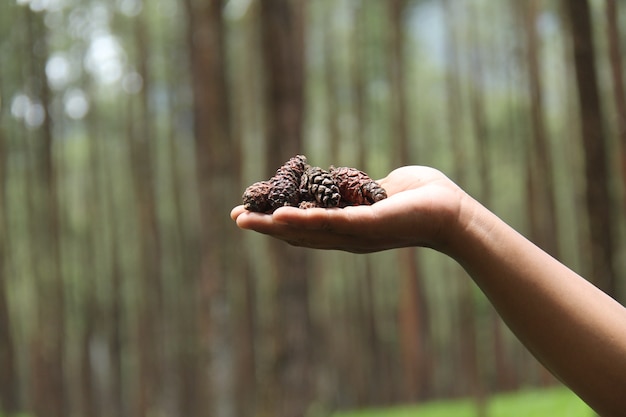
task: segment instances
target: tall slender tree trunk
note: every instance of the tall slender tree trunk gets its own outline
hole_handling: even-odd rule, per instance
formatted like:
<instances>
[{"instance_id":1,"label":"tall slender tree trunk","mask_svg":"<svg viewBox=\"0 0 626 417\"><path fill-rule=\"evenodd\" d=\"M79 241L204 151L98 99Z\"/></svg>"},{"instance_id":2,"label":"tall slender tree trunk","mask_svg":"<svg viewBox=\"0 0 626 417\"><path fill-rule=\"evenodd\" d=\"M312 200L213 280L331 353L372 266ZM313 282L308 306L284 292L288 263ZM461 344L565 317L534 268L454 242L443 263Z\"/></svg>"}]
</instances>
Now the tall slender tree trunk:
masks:
<instances>
[{"instance_id":1,"label":"tall slender tree trunk","mask_svg":"<svg viewBox=\"0 0 626 417\"><path fill-rule=\"evenodd\" d=\"M175 387L171 396L175 399L176 415L185 416L197 415L202 416L208 413L208 402L204 402L207 392L204 376L207 370L202 365L199 338L200 330L198 308L198 283L200 271L200 231L195 230L195 226L189 226L197 221L193 216L189 216L187 211L189 199L185 192L186 177L185 150L188 145L180 140L175 121L187 111L186 105L177 99L180 93L178 86L182 80L189 80L191 74L185 74L187 68L176 65L166 67L167 90L171 92L168 98L168 107L172 117L167 129L167 146L168 172L171 179L171 185L173 226L172 237L177 259L177 290L170 297L172 311L170 319L177 340L171 345L172 355L171 372L179 382ZM176 41L173 45L164 44L168 54L181 52L170 49L178 47ZM188 32L179 34L183 40L189 40L191 27L187 26Z\"/></svg>"},{"instance_id":2,"label":"tall slender tree trunk","mask_svg":"<svg viewBox=\"0 0 626 417\"><path fill-rule=\"evenodd\" d=\"M407 401L414 401L425 396L429 377L427 349L428 345L428 310L423 290L422 275L418 255L414 249L407 248L399 250L399 264L401 280L399 307L399 324L404 388L403 399ZM407 5L407 0L394 0L388 2L389 53L388 64L389 80L391 85L392 139L394 143L394 159L398 166L410 164L410 140L408 118L408 103L405 65L405 26L404 22Z\"/></svg>"},{"instance_id":3,"label":"tall slender tree trunk","mask_svg":"<svg viewBox=\"0 0 626 417\"><path fill-rule=\"evenodd\" d=\"M479 28L485 23L484 17L477 12L474 6L469 5L471 19L468 36L473 46L473 50L469 56L469 72L471 79L469 95L470 101L470 113L474 138L477 149L477 161L480 185L480 199L483 204L489 206L492 199L491 163L489 152L490 139L488 133L487 120L483 98L485 70L483 66L486 48L480 44L478 33ZM475 316L477 312L471 283L465 281L462 287L462 298L460 310L462 317L462 339L467 341L468 350L464 352L467 374L471 375L472 383L470 387L477 409L478 416L486 416L487 389L484 382L482 365L478 351L477 321ZM494 326L499 326L497 317L492 317ZM499 330L494 332L494 336L500 337Z\"/></svg>"},{"instance_id":4,"label":"tall slender tree trunk","mask_svg":"<svg viewBox=\"0 0 626 417\"><path fill-rule=\"evenodd\" d=\"M606 142L598 84L590 7L587 0L564 0L565 10L571 23L571 37L577 85L582 145L584 150L585 172L585 196L590 238L589 250L593 281L610 295L616 295L616 282L614 268L614 225L609 186Z\"/></svg>"},{"instance_id":5,"label":"tall slender tree trunk","mask_svg":"<svg viewBox=\"0 0 626 417\"><path fill-rule=\"evenodd\" d=\"M233 233L232 225L222 219L229 212L233 201L239 200L240 193L238 181L239 163L238 147L233 138L226 63L225 26L222 17L224 0L186 0L191 66L191 80L193 92L197 182L201 215L201 263L199 283L201 298L199 325L202 332L202 346L208 354L209 393L211 404L208 415L222 417L233 416L235 408L233 340L231 305L229 301L228 278L242 272L237 269L240 248L237 235ZM198 398L207 397L206 393L201 393Z\"/></svg>"},{"instance_id":6,"label":"tall slender tree trunk","mask_svg":"<svg viewBox=\"0 0 626 417\"><path fill-rule=\"evenodd\" d=\"M467 166L468 157L466 147L463 140L461 125L461 112L462 106L461 83L458 75L461 73L459 61L459 49L454 20L454 7L450 0L444 0L444 8L446 27L446 42L445 46L446 66L447 70L446 77L446 117L449 139L453 154L453 169L452 174L455 181L462 187L467 187Z\"/></svg>"},{"instance_id":7,"label":"tall slender tree trunk","mask_svg":"<svg viewBox=\"0 0 626 417\"><path fill-rule=\"evenodd\" d=\"M108 223L112 225L109 243L109 249L111 258L110 262L111 296L108 309L110 328L108 338L110 365L110 403L108 409L114 416L125 417L129 414L124 394L128 385L123 375L123 365L124 331L123 318L125 311L123 299L122 280L121 250L118 244L120 236L115 218L114 187L113 181L107 181L102 197L105 202L105 211ZM104 174L110 179L113 175L114 167L109 164L104 164ZM103 152L106 147L98 146L98 152ZM100 145L99 141L96 145Z\"/></svg>"},{"instance_id":8,"label":"tall slender tree trunk","mask_svg":"<svg viewBox=\"0 0 626 417\"><path fill-rule=\"evenodd\" d=\"M391 112L392 140L394 152L393 159L396 165L405 165L409 163L411 154L409 127L407 115L408 111L408 100L406 80L406 70L405 47L406 39L404 22L406 18L407 6L407 0L389 0L387 4L389 37L388 44L387 70L391 89Z\"/></svg>"},{"instance_id":9,"label":"tall slender tree trunk","mask_svg":"<svg viewBox=\"0 0 626 417\"><path fill-rule=\"evenodd\" d=\"M267 0L260 3L264 66L266 81L266 161L274 170L290 157L302 151L303 138L304 86L304 19L305 3L298 0ZM275 415L281 417L293 417L305 414L312 398L312 384L310 340L311 328L308 306L310 259L308 252L299 248L288 247L277 241L271 241L269 248L275 270L276 292L273 332L275 342L273 382L276 387L274 398L275 404Z\"/></svg>"},{"instance_id":10,"label":"tall slender tree trunk","mask_svg":"<svg viewBox=\"0 0 626 417\"><path fill-rule=\"evenodd\" d=\"M52 131L52 122L49 111L51 104L51 94L46 80L45 67L48 55L46 31L42 16L26 9L26 17L30 47L39 46L42 53L32 57L32 80L40 80L30 86L35 96L39 98L46 112L43 122L36 134L38 140L32 146L35 175L32 189L33 197L37 204L33 209L39 228L34 236L32 244L38 246L36 265L38 300L42 300L38 306L37 328L32 347L33 409L37 415L52 417L63 417L67 415L67 393L65 389L65 338L64 285L61 272L60 232L57 169L54 159L54 143Z\"/></svg>"},{"instance_id":11,"label":"tall slender tree trunk","mask_svg":"<svg viewBox=\"0 0 626 417\"><path fill-rule=\"evenodd\" d=\"M340 110L338 89L339 85L337 77L337 73L338 67L336 63L338 52L336 45L335 34L333 30L333 8L327 6L325 11L323 44L324 54L324 77L326 92L326 103L325 105L328 119L328 136L327 141L329 148L330 157L335 161L339 157L340 145L342 142L340 135Z\"/></svg>"},{"instance_id":12,"label":"tall slender tree trunk","mask_svg":"<svg viewBox=\"0 0 626 417\"><path fill-rule=\"evenodd\" d=\"M7 250L9 241L9 237L7 232L5 196L7 177L6 163L7 159L4 129L0 126L0 412L10 415L18 411L18 390L19 384L15 365L16 361L11 316L9 311L8 296Z\"/></svg>"},{"instance_id":13,"label":"tall slender tree trunk","mask_svg":"<svg viewBox=\"0 0 626 417\"><path fill-rule=\"evenodd\" d=\"M358 310L359 324L362 329L362 339L361 348L364 352L363 359L367 367L367 377L358 382L356 389L357 395L357 402L359 406L381 405L384 401L385 393L380 388L376 382L385 379L386 372L381 343L381 338L377 322L379 318L372 260L370 256L364 256L359 261L364 271L361 284L362 290L358 292ZM371 12L369 8L370 3L361 2L353 8L354 29L350 41L352 54L350 72L351 88L353 96L355 123L355 141L357 148L357 166L366 171L368 170L369 151L367 117L367 67L365 50L367 46L367 20Z\"/></svg>"},{"instance_id":14,"label":"tall slender tree trunk","mask_svg":"<svg viewBox=\"0 0 626 417\"><path fill-rule=\"evenodd\" d=\"M241 268L237 275L241 277L233 283L233 311L234 333L233 337L234 353L234 381L236 416L253 415L257 412L257 396L258 388L256 344L257 338L257 299L255 272L247 253L241 253L237 261ZM243 188L243 172L242 159L244 155L243 146L245 136L255 130L252 108L259 109L259 98L258 47L248 47L259 43L257 27L258 23L258 13L251 10L259 8L257 4L248 8L246 14L233 28L232 43L228 46L234 50L242 50L242 53L232 58L229 63L239 70L229 71L232 75L230 95L232 112L232 139L235 144L235 157L237 161L233 166L233 173L238 192Z\"/></svg>"},{"instance_id":15,"label":"tall slender tree trunk","mask_svg":"<svg viewBox=\"0 0 626 417\"><path fill-rule=\"evenodd\" d=\"M256 408L256 393L257 389L256 385L257 381L256 376L255 337L256 333L255 329L256 295L252 272L249 269L248 263L244 263L243 281L239 289L240 299L237 320L237 331L235 339L237 348L235 365L236 379L236 416L247 415L253 415Z\"/></svg>"},{"instance_id":16,"label":"tall slender tree trunk","mask_svg":"<svg viewBox=\"0 0 626 417\"><path fill-rule=\"evenodd\" d=\"M544 103L541 72L541 41L537 32L538 9L539 5L537 0L531 0L526 2L514 2L521 15L523 20L522 24L525 37L525 61L527 74L531 123L531 139L528 144L528 151L525 159L527 195L527 210L530 229L530 238L539 246L556 258L560 257L559 236L555 197L554 177L551 151L546 126L544 112ZM540 366L540 377L544 386L551 383L555 380L545 368Z\"/></svg>"},{"instance_id":17,"label":"tall slender tree trunk","mask_svg":"<svg viewBox=\"0 0 626 417\"><path fill-rule=\"evenodd\" d=\"M618 143L623 190L622 194L624 199L623 207L626 207L626 88L624 84L624 77L622 59L623 54L618 21L619 15L619 2L616 0L606 0L606 15L607 25L606 25L610 63L616 115L616 132Z\"/></svg>"},{"instance_id":18,"label":"tall slender tree trunk","mask_svg":"<svg viewBox=\"0 0 626 417\"><path fill-rule=\"evenodd\" d=\"M140 276L138 288L140 292L137 303L137 317L136 328L138 363L138 390L134 413L139 417L145 417L158 408L160 399L159 392L161 377L161 345L158 336L161 321L162 301L161 239L158 222L155 183L155 133L152 127L148 94L151 88L152 76L151 69L148 64L150 53L145 15L140 13L134 25L134 37L137 54L137 69L143 80L142 87L136 102L132 102L127 121L128 137L132 169L133 189L136 200L136 211L139 237L139 272Z\"/></svg>"},{"instance_id":19,"label":"tall slender tree trunk","mask_svg":"<svg viewBox=\"0 0 626 417\"><path fill-rule=\"evenodd\" d=\"M541 83L540 58L540 40L537 33L537 16L538 0L532 0L525 2L515 2L523 14L526 39L526 61L530 99L530 110L532 125L532 144L527 160L527 174L529 181L531 195L529 201L534 203L529 208L531 232L531 237L536 243L553 256L558 258L560 254L558 242L558 225L556 211L553 167L550 148L544 118L544 102Z\"/></svg>"},{"instance_id":20,"label":"tall slender tree trunk","mask_svg":"<svg viewBox=\"0 0 626 417\"><path fill-rule=\"evenodd\" d=\"M459 51L455 21L455 10L450 0L445 0L444 4L446 27L446 65L447 69L446 82L446 116L450 145L453 150L453 179L462 187L468 187L467 178L467 147L463 142L461 121L463 117L461 113L462 107L461 83L459 77L460 72ZM475 314L473 310L472 295L472 288L466 277L458 277L459 297L457 319L460 324L459 338L463 342L457 344L458 360L463 370L462 375L466 378L457 378L453 381L454 387L450 388L456 393L466 395L471 388L477 375L476 364L476 335Z\"/></svg>"},{"instance_id":21,"label":"tall slender tree trunk","mask_svg":"<svg viewBox=\"0 0 626 417\"><path fill-rule=\"evenodd\" d=\"M100 128L100 115L96 105L93 101L85 118L86 146L87 158L90 168L86 176L87 185L82 188L82 197L85 202L86 214L89 219L100 219L91 223L78 235L75 259L83 260L79 270L83 277L78 306L81 313L79 351L77 376L71 381L77 381L77 385L69 384L75 394L75 403L78 407L77 414L97 417L111 413L110 401L99 401L98 395L100 391L93 358L93 347L106 327L106 319L101 310L102 305L97 288L104 280L99 254L101 253L106 233L103 229L107 223L103 220L107 214L102 209L106 192L102 187L102 156L100 149L102 134L105 130ZM79 81L86 92L96 92L90 81L84 78Z\"/></svg>"},{"instance_id":22,"label":"tall slender tree trunk","mask_svg":"<svg viewBox=\"0 0 626 417\"><path fill-rule=\"evenodd\" d=\"M569 204L574 212L575 226L575 238L577 259L578 263L577 267L581 274L591 280L593 279L590 259L588 222L585 198L585 183L584 150L579 139L580 131L580 113L577 101L578 95L576 83L576 71L572 68L574 60L574 50L571 46L572 40L571 32L573 31L572 23L565 6L565 1L561 1L558 8L559 18L562 23L563 38L562 59L569 66L563 75L564 101L565 105L564 109L563 136L561 143L561 148L566 148L565 157L565 169L572 174L572 195Z\"/></svg>"}]
</instances>

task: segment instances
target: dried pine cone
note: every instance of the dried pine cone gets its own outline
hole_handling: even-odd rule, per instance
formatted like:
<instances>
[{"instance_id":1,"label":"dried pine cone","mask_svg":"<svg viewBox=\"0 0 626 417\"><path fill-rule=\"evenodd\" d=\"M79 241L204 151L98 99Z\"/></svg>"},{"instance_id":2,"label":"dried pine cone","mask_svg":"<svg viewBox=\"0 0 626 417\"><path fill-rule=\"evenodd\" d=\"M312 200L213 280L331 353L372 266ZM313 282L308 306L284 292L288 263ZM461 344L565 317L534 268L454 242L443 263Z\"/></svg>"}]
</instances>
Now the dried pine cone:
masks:
<instances>
[{"instance_id":1,"label":"dried pine cone","mask_svg":"<svg viewBox=\"0 0 626 417\"><path fill-rule=\"evenodd\" d=\"M276 175L269 180L255 183L248 187L243 194L243 202L244 206L247 210L266 213L270 213L280 207L287 205L294 206L298 206L300 199L299 191L300 181L302 174L308 165L306 161L306 157L302 155L298 155L290 159L277 170Z\"/></svg>"},{"instance_id":2,"label":"dried pine cone","mask_svg":"<svg viewBox=\"0 0 626 417\"><path fill-rule=\"evenodd\" d=\"M347 205L369 205L379 201L387 197L386 192L380 185L373 180L364 172L354 168L346 167L335 167L331 166L330 173L338 187L344 204Z\"/></svg>"},{"instance_id":3,"label":"dried pine cone","mask_svg":"<svg viewBox=\"0 0 626 417\"><path fill-rule=\"evenodd\" d=\"M271 187L268 197L271 212L282 206L298 206L300 201L300 180L303 173L308 166L306 157L302 155L296 155L290 159L278 169L275 176L270 179Z\"/></svg>"},{"instance_id":4,"label":"dried pine cone","mask_svg":"<svg viewBox=\"0 0 626 417\"><path fill-rule=\"evenodd\" d=\"M301 209L305 209L321 207L316 201L312 201L304 200L306 201L301 201L298 207Z\"/></svg>"},{"instance_id":5,"label":"dried pine cone","mask_svg":"<svg viewBox=\"0 0 626 417\"><path fill-rule=\"evenodd\" d=\"M309 167L306 156L302 155L296 155L283 164L276 172L276 176L283 176L285 175L292 176L298 180L298 183L300 178L308 167Z\"/></svg>"},{"instance_id":6,"label":"dried pine cone","mask_svg":"<svg viewBox=\"0 0 626 417\"><path fill-rule=\"evenodd\" d=\"M318 167L308 167L302 176L301 181L301 198L306 201L315 201L321 207L337 207L341 199L341 195L338 187L329 172Z\"/></svg>"},{"instance_id":7,"label":"dried pine cone","mask_svg":"<svg viewBox=\"0 0 626 417\"><path fill-rule=\"evenodd\" d=\"M261 181L253 184L246 188L242 196L244 208L247 210L257 212L270 212L270 203L268 198L271 187L270 181Z\"/></svg>"},{"instance_id":8,"label":"dried pine cone","mask_svg":"<svg viewBox=\"0 0 626 417\"><path fill-rule=\"evenodd\" d=\"M299 193L299 183L296 183L293 179L288 176L275 176L270 179L271 186L268 197L271 210L271 212L282 206L297 206L300 200Z\"/></svg>"}]
</instances>

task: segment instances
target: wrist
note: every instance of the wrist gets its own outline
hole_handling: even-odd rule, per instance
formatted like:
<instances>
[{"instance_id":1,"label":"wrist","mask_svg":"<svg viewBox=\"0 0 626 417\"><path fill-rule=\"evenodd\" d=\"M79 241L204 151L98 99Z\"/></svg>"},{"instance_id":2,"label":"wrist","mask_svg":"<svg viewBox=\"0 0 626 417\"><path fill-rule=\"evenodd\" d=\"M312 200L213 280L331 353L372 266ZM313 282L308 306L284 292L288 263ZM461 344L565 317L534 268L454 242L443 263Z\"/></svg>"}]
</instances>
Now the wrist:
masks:
<instances>
[{"instance_id":1,"label":"wrist","mask_svg":"<svg viewBox=\"0 0 626 417\"><path fill-rule=\"evenodd\" d=\"M489 226L490 217L494 215L480 203L468 194L459 189L458 207L442 225L441 242L435 249L449 256L463 264L463 259L471 255L469 250L480 242L480 237L485 235L492 226Z\"/></svg>"}]
</instances>

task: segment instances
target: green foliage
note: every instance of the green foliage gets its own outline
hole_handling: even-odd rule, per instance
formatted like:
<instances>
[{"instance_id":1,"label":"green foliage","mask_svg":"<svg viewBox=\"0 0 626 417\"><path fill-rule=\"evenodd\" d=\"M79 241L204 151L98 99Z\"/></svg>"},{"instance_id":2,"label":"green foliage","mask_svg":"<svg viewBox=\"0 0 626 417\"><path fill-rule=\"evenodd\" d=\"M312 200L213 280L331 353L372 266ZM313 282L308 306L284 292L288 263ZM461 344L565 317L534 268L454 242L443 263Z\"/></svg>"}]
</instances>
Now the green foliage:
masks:
<instances>
[{"instance_id":1,"label":"green foliage","mask_svg":"<svg viewBox=\"0 0 626 417\"><path fill-rule=\"evenodd\" d=\"M564 388L553 388L553 389L521 391L494 396L488 402L485 416L490 417L589 417L594 415L587 405L570 391ZM462 398L462 400L430 402L419 406L407 406L336 413L332 417L411 417L415 416L426 417L478 417L477 405L471 400Z\"/></svg>"}]
</instances>

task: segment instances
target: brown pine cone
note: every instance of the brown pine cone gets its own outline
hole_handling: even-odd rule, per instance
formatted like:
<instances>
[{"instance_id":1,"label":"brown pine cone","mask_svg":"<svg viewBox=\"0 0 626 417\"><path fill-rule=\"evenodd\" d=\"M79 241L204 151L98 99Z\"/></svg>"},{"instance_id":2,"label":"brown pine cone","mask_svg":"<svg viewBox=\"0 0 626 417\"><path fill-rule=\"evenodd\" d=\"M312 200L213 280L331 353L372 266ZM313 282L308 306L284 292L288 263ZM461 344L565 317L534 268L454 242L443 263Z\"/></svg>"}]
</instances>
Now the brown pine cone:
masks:
<instances>
[{"instance_id":1,"label":"brown pine cone","mask_svg":"<svg viewBox=\"0 0 626 417\"><path fill-rule=\"evenodd\" d=\"M341 196L338 188L329 172L318 167L308 167L302 176L301 181L301 198L305 201L315 201L321 207L338 207Z\"/></svg>"},{"instance_id":2,"label":"brown pine cone","mask_svg":"<svg viewBox=\"0 0 626 417\"><path fill-rule=\"evenodd\" d=\"M272 187L270 181L261 181L253 184L246 188L242 196L244 208L250 211L266 213L270 211L271 206L268 198L271 187Z\"/></svg>"},{"instance_id":3,"label":"brown pine cone","mask_svg":"<svg viewBox=\"0 0 626 417\"><path fill-rule=\"evenodd\" d=\"M304 200L306 201L301 201L298 207L301 209L305 209L321 207L316 201L312 201Z\"/></svg>"},{"instance_id":4,"label":"brown pine cone","mask_svg":"<svg viewBox=\"0 0 626 417\"><path fill-rule=\"evenodd\" d=\"M269 191L268 199L271 212L283 206L297 206L300 200L299 189L299 178L297 183L295 178L289 175L281 175L283 176L276 175L269 180L271 187Z\"/></svg>"},{"instance_id":5,"label":"brown pine cone","mask_svg":"<svg viewBox=\"0 0 626 417\"><path fill-rule=\"evenodd\" d=\"M276 176L286 176L284 175L293 176L299 183L300 178L308 167L307 158L303 155L296 155L283 164L276 172Z\"/></svg>"},{"instance_id":6,"label":"brown pine cone","mask_svg":"<svg viewBox=\"0 0 626 417\"><path fill-rule=\"evenodd\" d=\"M387 197L386 191L377 183L373 180L364 172L354 168L346 167L337 167L331 166L330 173L338 187L341 195L342 200L345 205L370 205Z\"/></svg>"},{"instance_id":7,"label":"brown pine cone","mask_svg":"<svg viewBox=\"0 0 626 417\"><path fill-rule=\"evenodd\" d=\"M302 174L308 166L305 155L297 155L291 158L276 171L276 175L269 180L272 186L269 192L268 198L271 212L282 206L298 206L300 201L300 182Z\"/></svg>"}]
</instances>

